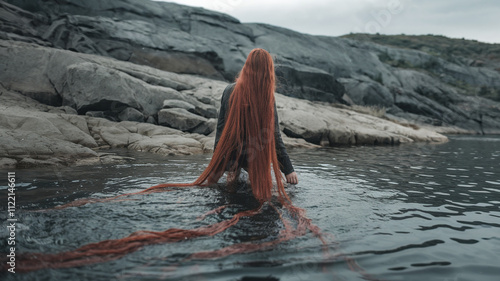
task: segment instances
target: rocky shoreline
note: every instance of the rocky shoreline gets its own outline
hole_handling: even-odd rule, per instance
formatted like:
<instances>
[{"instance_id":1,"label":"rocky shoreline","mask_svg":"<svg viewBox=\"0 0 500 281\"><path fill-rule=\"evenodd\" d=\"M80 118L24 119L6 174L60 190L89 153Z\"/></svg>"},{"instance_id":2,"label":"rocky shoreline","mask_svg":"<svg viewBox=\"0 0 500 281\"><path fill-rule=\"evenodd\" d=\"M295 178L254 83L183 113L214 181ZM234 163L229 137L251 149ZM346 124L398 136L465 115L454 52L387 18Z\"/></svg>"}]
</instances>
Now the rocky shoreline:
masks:
<instances>
[{"instance_id":1,"label":"rocky shoreline","mask_svg":"<svg viewBox=\"0 0 500 281\"><path fill-rule=\"evenodd\" d=\"M444 142L448 139L442 134L500 134L500 103L475 95L480 90L496 91L500 89L500 71L487 65L470 64L466 58L441 58L425 52L336 37L314 36L264 24L248 24L221 13L172 3L136 0L110 0L103 2L70 0L62 1L48 0L44 1L0 0L0 167L30 167L50 165L83 165L124 161L124 157L107 153L106 148L122 148L168 155L207 153L212 151L218 107L223 89L233 80L250 50L256 47L266 48L274 56L278 83L276 97L282 135L287 147L311 147L349 145L392 145L415 142Z\"/></svg>"},{"instance_id":2,"label":"rocky shoreline","mask_svg":"<svg viewBox=\"0 0 500 281\"><path fill-rule=\"evenodd\" d=\"M249 51L257 47L267 49L275 58L279 93L300 99L348 105L383 108L388 119L421 127L432 126L453 127L473 134L500 134L500 103L480 96L486 92L500 92L500 70L493 64L475 64L474 54L462 56L440 56L426 50L424 41L421 49L409 49L340 37L314 36L275 26L257 23L242 23L229 15L199 8L158 1L134 0L83 1L77 0L55 1L0 0L0 40L27 42L42 46L105 57L180 74L192 74L212 79L230 82L241 68ZM129 119L152 122L151 113L155 114L168 93L155 94L154 88L133 82L132 88L145 94L134 99L130 87L124 87L122 91L111 91L115 99L125 97L124 103L131 107L120 116L122 104L100 100L91 101L83 96L94 91L92 87L116 88L129 76L136 77L155 85L164 85L178 91L186 90L184 84L171 85L172 81L160 80L140 69L132 70L126 64L114 75L99 75L107 72L106 66L80 65L76 68L66 69L67 62L55 58L46 70L51 80L66 81L58 77L67 73L77 84L81 75L92 77L95 83L86 85L88 90L76 95L73 85L45 84L38 90L27 87L23 93L49 105L60 106L63 100L82 114L88 113L116 120ZM203 105L194 101L188 101L197 108L186 110L198 115ZM166 110L165 116L185 114L184 110ZM154 106L147 106L146 99L156 99ZM453 48L461 48L461 43L453 42ZM205 113L202 118L214 118L209 116ZM3 77L0 81L10 83ZM200 125L205 119L198 119Z\"/></svg>"},{"instance_id":3,"label":"rocky shoreline","mask_svg":"<svg viewBox=\"0 0 500 281\"><path fill-rule=\"evenodd\" d=\"M0 167L28 167L52 165L77 165L103 163L121 160L119 156L107 154L105 148L124 148L167 155L210 153L213 147L217 111L222 93L228 82L190 75L182 75L103 57L40 46L35 44L0 40L0 57L2 69L9 69L0 74L0 134L2 141L0 145ZM335 107L327 103L315 102L289 97L276 93L277 104L284 141L288 147L317 147L321 145L362 144L397 144L417 141L440 142L446 141L447 137L426 129L415 129L369 115ZM53 106L40 102L53 100L61 97L61 106ZM84 107L94 107L83 115L77 115Z\"/></svg>"}]
</instances>

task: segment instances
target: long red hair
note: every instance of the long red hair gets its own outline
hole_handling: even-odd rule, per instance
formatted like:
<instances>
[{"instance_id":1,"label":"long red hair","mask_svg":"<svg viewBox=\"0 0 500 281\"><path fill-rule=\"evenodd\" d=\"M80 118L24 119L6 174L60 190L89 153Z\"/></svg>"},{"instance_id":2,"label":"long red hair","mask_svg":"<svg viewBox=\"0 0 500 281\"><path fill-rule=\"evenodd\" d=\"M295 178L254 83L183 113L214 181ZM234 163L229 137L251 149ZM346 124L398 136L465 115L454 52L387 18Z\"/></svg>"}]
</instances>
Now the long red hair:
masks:
<instances>
[{"instance_id":1,"label":"long red hair","mask_svg":"<svg viewBox=\"0 0 500 281\"><path fill-rule=\"evenodd\" d=\"M254 197L261 202L271 200L273 183L271 170L274 172L277 192L281 198L289 200L284 188L275 146L275 138L274 133L275 129L274 106L275 76L273 59L269 53L262 49L254 49L250 53L238 77L229 102L230 107L226 119L226 123L217 147L214 152L211 163L194 183L199 185L204 183L211 184L216 182L224 172L227 166L230 165L229 170L234 172L239 169L238 165L243 157L247 158L249 179Z\"/></svg>"},{"instance_id":2,"label":"long red hair","mask_svg":"<svg viewBox=\"0 0 500 281\"><path fill-rule=\"evenodd\" d=\"M275 127L274 103L275 77L273 59L268 52L262 49L254 49L250 53L236 80L236 84L229 100L230 107L226 119L226 123L209 165L193 183L172 183L156 185L140 192L124 194L112 198L102 199L83 199L54 208L57 209L78 206L94 202L104 202L135 194L146 194L156 192L169 191L165 188L184 186L206 186L217 183L226 170L235 171L239 168L240 159L246 158L248 174L253 195L261 204L257 209L239 212L229 219L210 225L193 229L180 229L174 228L159 232L153 231L136 231L127 237L88 244L75 250L56 254L41 254L37 253L25 254L20 258L19 267L20 271L30 271L48 267L52 268L69 267L117 259L146 245L181 241L190 238L215 235L237 223L241 217L254 215L260 212L264 203L268 202L279 213L285 228L274 242L238 244L219 250L192 254L192 258L201 258L218 257L230 254L259 250L304 234L308 229L321 239L324 245L326 245L317 227L305 215L305 211L292 205L284 187L275 146ZM295 229L287 219L282 217L279 210L272 204L273 186L277 198L290 213L291 217L296 220ZM207 213L207 215L221 210L224 206Z\"/></svg>"}]
</instances>

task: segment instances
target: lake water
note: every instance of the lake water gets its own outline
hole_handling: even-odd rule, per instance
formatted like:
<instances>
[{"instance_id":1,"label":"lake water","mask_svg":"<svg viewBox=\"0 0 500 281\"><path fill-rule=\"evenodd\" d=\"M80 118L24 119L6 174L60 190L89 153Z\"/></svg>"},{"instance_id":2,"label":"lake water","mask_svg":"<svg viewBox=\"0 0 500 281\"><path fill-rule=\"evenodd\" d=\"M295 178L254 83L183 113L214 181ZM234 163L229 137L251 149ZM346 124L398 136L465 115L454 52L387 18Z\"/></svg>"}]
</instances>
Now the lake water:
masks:
<instances>
[{"instance_id":1,"label":"lake water","mask_svg":"<svg viewBox=\"0 0 500 281\"><path fill-rule=\"evenodd\" d=\"M22 274L1 273L1 280L321 280L363 280L362 270L374 280L500 280L500 136L453 136L448 143L438 145L416 144L384 147L380 146L345 147L311 150L294 149L289 151L299 177L300 184L287 188L294 204L305 209L309 218L330 236L330 252L343 258L329 258L324 255L320 241L311 234L277 245L270 250L234 255L223 258L180 262L192 253L217 249L244 241L263 241L277 235L282 226L278 217L270 211L258 216L241 220L238 224L217 235L168 244L147 246L118 260L75 268L39 271ZM131 197L136 200L91 204L74 208L37 213L27 210L51 207L81 198L110 196L140 190L161 182L192 182L207 165L210 155L171 157L121 151L122 155L134 157L135 161L123 164L85 167L16 170L17 229L16 238L16 252L58 252L75 249L87 243L123 237L135 231L144 229L159 231L174 227L192 228L226 219L238 211L248 209L247 200L241 196L229 196L217 189L193 188ZM2 171L0 190L2 228L0 246L2 254L8 250L6 224L7 171ZM232 204L229 208L202 221L195 220L199 215L225 204ZM355 262L360 268L351 271L348 261Z\"/></svg>"}]
</instances>

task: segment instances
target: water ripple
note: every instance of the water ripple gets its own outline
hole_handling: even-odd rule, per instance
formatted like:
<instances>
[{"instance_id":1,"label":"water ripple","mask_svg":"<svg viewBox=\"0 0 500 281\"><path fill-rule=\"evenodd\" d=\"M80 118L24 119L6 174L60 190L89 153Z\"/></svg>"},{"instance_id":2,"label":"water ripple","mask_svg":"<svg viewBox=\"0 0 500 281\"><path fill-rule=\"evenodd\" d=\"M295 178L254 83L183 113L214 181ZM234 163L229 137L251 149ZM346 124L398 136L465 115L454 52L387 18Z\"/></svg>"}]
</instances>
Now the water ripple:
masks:
<instances>
[{"instance_id":1,"label":"water ripple","mask_svg":"<svg viewBox=\"0 0 500 281\"><path fill-rule=\"evenodd\" d=\"M95 280L125 279L136 280L191 280L195 279L226 280L263 280L270 277L279 280L358 280L365 277L351 267L359 268L379 280L499 280L498 253L500 249L500 213L498 160L499 150L483 144L497 142L500 138L467 136L458 136L441 145L417 144L383 147L364 146L324 148L316 150L290 149L290 156L299 175L300 184L286 188L294 203L307 211L307 215L326 233L331 234L330 252L335 258L324 257L320 242L311 234L264 251L212 260L183 261L190 254L203 250L213 250L244 241L266 241L278 236L283 226L276 214L270 212L258 217L242 219L237 225L215 236L173 244L151 246L113 262L63 270L48 270L16 276L16 280L64 280L82 276ZM95 204L35 214L26 210L52 207L81 198L94 197L101 198L140 190L161 182L191 182L208 164L207 155L165 157L136 153L134 163L88 167L61 168L57 171L46 168L16 171L19 181L17 193L18 203L18 251L53 253L73 249L87 243L127 236L134 231L146 229L159 231L174 227L189 228L207 225L228 218L238 210L247 209L249 204L248 193L233 195L217 188L176 189L170 192L133 196L128 201ZM196 219L201 215L222 205L231 205L222 212L208 216L202 221ZM2 228L6 227L5 212L1 212ZM7 248L7 239L0 239L0 247ZM5 192L0 192L0 200L6 201ZM0 232L3 238L7 232Z\"/></svg>"}]
</instances>

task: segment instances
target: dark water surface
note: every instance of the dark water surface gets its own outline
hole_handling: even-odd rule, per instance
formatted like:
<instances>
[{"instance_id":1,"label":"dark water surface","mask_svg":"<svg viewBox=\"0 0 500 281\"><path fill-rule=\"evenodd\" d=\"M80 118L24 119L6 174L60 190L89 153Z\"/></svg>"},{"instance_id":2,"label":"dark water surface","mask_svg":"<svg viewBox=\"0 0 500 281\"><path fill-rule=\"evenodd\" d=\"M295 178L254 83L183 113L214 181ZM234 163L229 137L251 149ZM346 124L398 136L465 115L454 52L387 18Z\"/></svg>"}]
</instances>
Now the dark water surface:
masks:
<instances>
[{"instance_id":1,"label":"dark water surface","mask_svg":"<svg viewBox=\"0 0 500 281\"><path fill-rule=\"evenodd\" d=\"M266 241L276 237L282 226L278 216L270 210L251 218L242 219L238 224L217 235L178 243L148 246L119 260L76 268L38 271L24 274L0 273L1 280L301 280L363 280L359 270L353 271L346 260L354 261L368 274L377 280L500 280L500 136L458 136L450 138L450 142L441 145L417 144L383 147L349 147L312 150L291 150L290 155L299 176L300 184L288 188L294 204L307 210L307 215L325 232L331 234L331 252L348 258L325 258L319 240L310 234L278 245L269 250L209 260L195 260L179 263L192 253L217 249L244 241ZM53 253L73 249L88 243L124 237L137 230L164 230L170 228L193 228L227 219L238 211L248 209L246 196L230 195L217 189L195 188L131 197L136 200L92 204L80 207L36 213L27 210L51 207L80 198L109 196L141 190L160 182L192 182L206 166L211 155L171 157L120 151L137 159L132 163L84 167L16 170L17 188L17 215L16 251ZM0 253L8 250L6 224L7 170L2 172L0 180L1 222ZM229 208L202 221L195 220L199 215L225 204L232 204Z\"/></svg>"}]
</instances>

